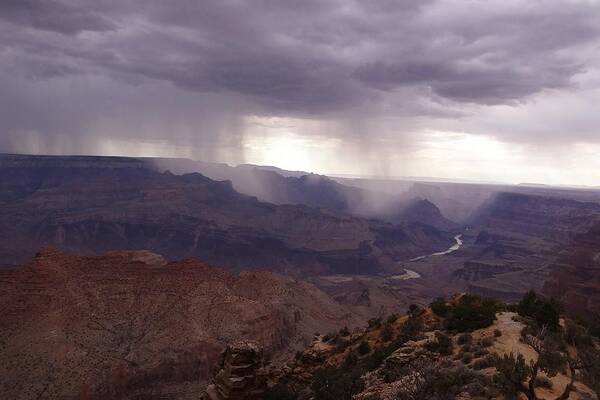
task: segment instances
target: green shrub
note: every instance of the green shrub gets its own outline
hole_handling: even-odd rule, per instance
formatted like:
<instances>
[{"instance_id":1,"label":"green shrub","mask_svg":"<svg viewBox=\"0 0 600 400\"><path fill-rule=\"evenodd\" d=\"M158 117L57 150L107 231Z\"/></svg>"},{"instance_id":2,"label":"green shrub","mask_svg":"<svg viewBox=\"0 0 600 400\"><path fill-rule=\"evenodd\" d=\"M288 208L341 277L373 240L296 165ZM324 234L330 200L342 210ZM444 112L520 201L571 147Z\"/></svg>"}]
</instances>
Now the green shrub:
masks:
<instances>
[{"instance_id":1,"label":"green shrub","mask_svg":"<svg viewBox=\"0 0 600 400\"><path fill-rule=\"evenodd\" d=\"M535 387L539 387L549 389L553 388L551 387L553 386L551 380L544 376L539 376L537 377L536 378L534 384Z\"/></svg>"},{"instance_id":2,"label":"green shrub","mask_svg":"<svg viewBox=\"0 0 600 400\"><path fill-rule=\"evenodd\" d=\"M382 341L387 342L391 341L393 337L393 330L390 324L386 322L383 326L383 327L380 334Z\"/></svg>"},{"instance_id":3,"label":"green shrub","mask_svg":"<svg viewBox=\"0 0 600 400\"><path fill-rule=\"evenodd\" d=\"M494 337L500 337L502 336L502 332L498 329L495 329L494 332Z\"/></svg>"},{"instance_id":4,"label":"green shrub","mask_svg":"<svg viewBox=\"0 0 600 400\"><path fill-rule=\"evenodd\" d=\"M415 318L415 317L419 317L422 313L423 311L421 307L415 304L411 304L409 307L408 312L409 316Z\"/></svg>"},{"instance_id":5,"label":"green shrub","mask_svg":"<svg viewBox=\"0 0 600 400\"><path fill-rule=\"evenodd\" d=\"M478 370L485 369L493 366L494 364L493 359L494 358L488 355L487 357L482 358L478 359L473 362L472 367L473 369Z\"/></svg>"},{"instance_id":6,"label":"green shrub","mask_svg":"<svg viewBox=\"0 0 600 400\"><path fill-rule=\"evenodd\" d=\"M372 318L368 320L368 328L371 329L375 329L380 327L381 325L381 318Z\"/></svg>"},{"instance_id":7,"label":"green shrub","mask_svg":"<svg viewBox=\"0 0 600 400\"><path fill-rule=\"evenodd\" d=\"M447 335L441 332L437 331L435 333L435 340L430 341L425 344L425 348L430 351L439 353L441 355L449 355L453 353L453 346L452 339Z\"/></svg>"},{"instance_id":8,"label":"green shrub","mask_svg":"<svg viewBox=\"0 0 600 400\"><path fill-rule=\"evenodd\" d=\"M543 370L547 375L551 376L555 376L559 371L563 369L566 364L567 360L566 356L561 352L559 348L557 343L554 343L548 340L544 340L544 345L538 359L538 364L541 370Z\"/></svg>"},{"instance_id":9,"label":"green shrub","mask_svg":"<svg viewBox=\"0 0 600 400\"><path fill-rule=\"evenodd\" d=\"M479 348L473 353L476 358L479 358L489 354L489 351L485 349L481 348Z\"/></svg>"},{"instance_id":10,"label":"green shrub","mask_svg":"<svg viewBox=\"0 0 600 400\"><path fill-rule=\"evenodd\" d=\"M359 354L364 355L368 354L371 350L371 348L368 342L364 341L362 341L359 345L357 349L357 352L358 350Z\"/></svg>"},{"instance_id":11,"label":"green shrub","mask_svg":"<svg viewBox=\"0 0 600 400\"><path fill-rule=\"evenodd\" d=\"M446 300L442 297L435 299L430 305L431 308L433 313L441 317L446 317L451 309L446 302Z\"/></svg>"},{"instance_id":12,"label":"green shrub","mask_svg":"<svg viewBox=\"0 0 600 400\"><path fill-rule=\"evenodd\" d=\"M535 291L530 291L524 295L517 308L519 315L533 318L539 326L546 326L551 330L557 331L560 327L559 321L561 308L558 302L554 298L547 299L537 295Z\"/></svg>"},{"instance_id":13,"label":"green shrub","mask_svg":"<svg viewBox=\"0 0 600 400\"><path fill-rule=\"evenodd\" d=\"M355 351L350 351L344 360L344 361L342 365L344 368L349 368L353 367L358 363L359 359Z\"/></svg>"},{"instance_id":14,"label":"green shrub","mask_svg":"<svg viewBox=\"0 0 600 400\"><path fill-rule=\"evenodd\" d=\"M515 355L513 354L502 356L494 355L494 362L497 372L494 378L496 384L501 388L506 397L511 398L515 398L519 393L523 393L530 399L536 399L534 387L540 371L549 376L555 376L559 370L563 368L566 360L560 352L544 343L544 347L540 353L537 361L526 362L522 354Z\"/></svg>"},{"instance_id":15,"label":"green shrub","mask_svg":"<svg viewBox=\"0 0 600 400\"><path fill-rule=\"evenodd\" d=\"M571 321L567 321L565 329L565 338L566 342L577 347L587 346L591 346L593 343L592 338L587 329L584 327Z\"/></svg>"},{"instance_id":16,"label":"green shrub","mask_svg":"<svg viewBox=\"0 0 600 400\"><path fill-rule=\"evenodd\" d=\"M471 343L473 339L471 334L469 333L466 333L462 334L458 337L457 342L460 345L469 344Z\"/></svg>"},{"instance_id":17,"label":"green shrub","mask_svg":"<svg viewBox=\"0 0 600 400\"><path fill-rule=\"evenodd\" d=\"M351 342L347 340L338 340L336 343L334 350L334 352L338 353L342 352L351 345Z\"/></svg>"},{"instance_id":18,"label":"green shrub","mask_svg":"<svg viewBox=\"0 0 600 400\"><path fill-rule=\"evenodd\" d=\"M587 384L596 394L600 399L600 350L594 347L587 347L579 350L579 354L582 362L582 374L583 382Z\"/></svg>"},{"instance_id":19,"label":"green shrub","mask_svg":"<svg viewBox=\"0 0 600 400\"><path fill-rule=\"evenodd\" d=\"M366 371L371 371L379 367L385 359L391 355L394 351L401 347L402 343L398 341L396 341L386 346L381 346L374 350L373 353L363 359L363 369Z\"/></svg>"},{"instance_id":20,"label":"green shrub","mask_svg":"<svg viewBox=\"0 0 600 400\"><path fill-rule=\"evenodd\" d=\"M464 353L462 356L461 361L465 364L470 364L473 359L473 354L471 353Z\"/></svg>"},{"instance_id":21,"label":"green shrub","mask_svg":"<svg viewBox=\"0 0 600 400\"><path fill-rule=\"evenodd\" d=\"M337 336L337 332L330 332L325 335L322 340L324 341L322 342L335 342Z\"/></svg>"},{"instance_id":22,"label":"green shrub","mask_svg":"<svg viewBox=\"0 0 600 400\"><path fill-rule=\"evenodd\" d=\"M518 312L518 305L516 304L506 304L504 308L506 312L514 312L514 313Z\"/></svg>"},{"instance_id":23,"label":"green shrub","mask_svg":"<svg viewBox=\"0 0 600 400\"><path fill-rule=\"evenodd\" d=\"M399 318L398 314L396 314L394 313L389 316L386 321L388 324L392 324L396 322L398 319Z\"/></svg>"},{"instance_id":24,"label":"green shrub","mask_svg":"<svg viewBox=\"0 0 600 400\"><path fill-rule=\"evenodd\" d=\"M423 323L422 319L420 315L414 316L411 315L402 325L400 332L401 339L405 341L412 340L416 338L423 330Z\"/></svg>"},{"instance_id":25,"label":"green shrub","mask_svg":"<svg viewBox=\"0 0 600 400\"><path fill-rule=\"evenodd\" d=\"M484 338L479 341L479 345L484 348L486 348L490 347L494 344L494 340L492 338L488 337L487 337L485 338Z\"/></svg>"},{"instance_id":26,"label":"green shrub","mask_svg":"<svg viewBox=\"0 0 600 400\"><path fill-rule=\"evenodd\" d=\"M311 386L315 400L351 400L353 395L360 392L364 389L364 384L361 378L362 370L358 369L348 369L342 368L328 367L315 372Z\"/></svg>"},{"instance_id":27,"label":"green shrub","mask_svg":"<svg viewBox=\"0 0 600 400\"><path fill-rule=\"evenodd\" d=\"M476 296L464 295L452 308L451 312L446 322L446 326L448 330L460 332L470 332L478 329L485 328L492 325L496 318L496 312L499 306L495 301L487 299L482 299Z\"/></svg>"},{"instance_id":28,"label":"green shrub","mask_svg":"<svg viewBox=\"0 0 600 400\"><path fill-rule=\"evenodd\" d=\"M493 360L493 365L495 366L497 371L494 377L494 382L497 387L499 387L507 398L517 398L518 394L522 391L523 382L529 377L530 370L522 354L515 355L511 353L512 354L502 356L494 355Z\"/></svg>"},{"instance_id":29,"label":"green shrub","mask_svg":"<svg viewBox=\"0 0 600 400\"><path fill-rule=\"evenodd\" d=\"M495 397L491 390L491 383L486 377L479 373L464 367L458 367L438 368L432 365L418 368L421 372L421 379L418 385L412 385L404 391L400 391L395 399L400 400L429 399L452 399L458 396L462 392L466 391L474 398L490 398Z\"/></svg>"},{"instance_id":30,"label":"green shrub","mask_svg":"<svg viewBox=\"0 0 600 400\"><path fill-rule=\"evenodd\" d=\"M278 383L267 391L264 396L264 400L296 400L298 397L298 395L289 389L287 385L282 383Z\"/></svg>"}]
</instances>

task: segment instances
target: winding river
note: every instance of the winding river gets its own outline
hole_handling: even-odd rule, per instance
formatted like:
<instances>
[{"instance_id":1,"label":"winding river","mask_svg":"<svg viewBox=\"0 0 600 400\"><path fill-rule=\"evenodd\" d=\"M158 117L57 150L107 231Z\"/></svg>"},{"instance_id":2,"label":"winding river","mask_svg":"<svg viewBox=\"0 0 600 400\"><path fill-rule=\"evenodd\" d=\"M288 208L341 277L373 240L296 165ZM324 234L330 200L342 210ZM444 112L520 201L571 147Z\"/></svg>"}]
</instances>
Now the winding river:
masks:
<instances>
[{"instance_id":1,"label":"winding river","mask_svg":"<svg viewBox=\"0 0 600 400\"><path fill-rule=\"evenodd\" d=\"M408 261L409 263L419 261L429 257L433 257L447 255L451 253L460 249L463 245L462 234L454 236L455 243L451 247L444 251L434 253L417 257L414 258ZM390 279L400 280L404 280L420 278L422 276L413 270L405 269L405 273L403 274L391 276Z\"/></svg>"},{"instance_id":2,"label":"winding river","mask_svg":"<svg viewBox=\"0 0 600 400\"><path fill-rule=\"evenodd\" d=\"M410 260L409 261L409 262L413 262L421 260L430 257L446 255L458 250L462 247L463 243L462 238L462 234L460 234L456 236L455 235L454 239L456 243L453 245L448 249L444 251L434 253L422 256L417 257Z\"/></svg>"}]
</instances>

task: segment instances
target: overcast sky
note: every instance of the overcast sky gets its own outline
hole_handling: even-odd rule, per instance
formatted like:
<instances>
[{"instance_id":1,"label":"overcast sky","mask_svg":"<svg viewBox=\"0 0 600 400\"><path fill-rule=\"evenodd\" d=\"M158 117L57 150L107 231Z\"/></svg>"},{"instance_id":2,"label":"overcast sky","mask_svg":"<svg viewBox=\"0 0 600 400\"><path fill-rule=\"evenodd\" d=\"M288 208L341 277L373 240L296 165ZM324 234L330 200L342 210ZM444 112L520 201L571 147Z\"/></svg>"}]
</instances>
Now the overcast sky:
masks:
<instances>
[{"instance_id":1,"label":"overcast sky","mask_svg":"<svg viewBox=\"0 0 600 400\"><path fill-rule=\"evenodd\" d=\"M529 0L394 0L237 0L194 1L50 0L0 0L0 151L57 154L99 154L177 156L233 163L249 162L324 173L401 176L428 176L510 182L534 182L600 185L600 0L543 1Z\"/></svg>"}]
</instances>

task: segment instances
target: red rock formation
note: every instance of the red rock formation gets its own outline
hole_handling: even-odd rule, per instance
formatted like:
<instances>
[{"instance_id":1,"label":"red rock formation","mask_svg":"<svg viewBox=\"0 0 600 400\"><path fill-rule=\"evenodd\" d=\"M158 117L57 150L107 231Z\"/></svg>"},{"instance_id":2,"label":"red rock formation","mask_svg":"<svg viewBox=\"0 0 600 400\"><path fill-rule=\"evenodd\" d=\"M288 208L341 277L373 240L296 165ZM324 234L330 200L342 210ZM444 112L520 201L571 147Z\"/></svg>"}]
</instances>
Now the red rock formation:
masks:
<instances>
[{"instance_id":1,"label":"red rock formation","mask_svg":"<svg viewBox=\"0 0 600 400\"><path fill-rule=\"evenodd\" d=\"M550 192L543 196L519 193L502 192L496 195L480 209L471 222L474 228L469 234L475 236L473 245L468 248L468 259L487 267L473 269L474 264L465 264L463 269L454 274L453 278L466 284L469 292L481 295L495 297L510 301L518 300L523 294L532 289L540 291L544 282L552 270L551 266L561 252L576 236L585 232L600 221L600 204L557 197Z\"/></svg>"},{"instance_id":2,"label":"red rock formation","mask_svg":"<svg viewBox=\"0 0 600 400\"><path fill-rule=\"evenodd\" d=\"M569 312L590 319L599 321L600 315L600 224L590 230L585 234L579 235L573 243L568 246L557 264L553 266L553 271L544 286L543 293L556 298L564 305Z\"/></svg>"},{"instance_id":3,"label":"red rock formation","mask_svg":"<svg viewBox=\"0 0 600 400\"><path fill-rule=\"evenodd\" d=\"M303 347L317 330L329 330L359 323L348 318L348 311L311 284L266 272L249 272L236 275L192 259L165 264L161 257L147 252L111 252L103 256L84 257L67 255L55 249L45 248L31 261L0 277L0 377L0 399L31 399L43 393L50 398L76 396L84 387L96 398L110 398L120 393L145 395L145 390L161 391L167 386L188 384L200 395L202 389L199 383L210 376L209 366L214 364L226 343L242 339L253 339L269 352L277 354Z\"/></svg>"}]
</instances>

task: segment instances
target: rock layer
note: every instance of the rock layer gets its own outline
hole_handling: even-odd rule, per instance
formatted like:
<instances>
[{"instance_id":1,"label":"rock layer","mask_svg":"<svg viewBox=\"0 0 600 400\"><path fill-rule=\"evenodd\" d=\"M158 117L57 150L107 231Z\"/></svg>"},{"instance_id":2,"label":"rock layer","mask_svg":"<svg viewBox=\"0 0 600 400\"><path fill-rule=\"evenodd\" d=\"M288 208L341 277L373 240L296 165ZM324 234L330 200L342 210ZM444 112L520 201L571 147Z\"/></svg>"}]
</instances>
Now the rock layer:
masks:
<instances>
[{"instance_id":1,"label":"rock layer","mask_svg":"<svg viewBox=\"0 0 600 400\"><path fill-rule=\"evenodd\" d=\"M546 281L543 289L544 293L559 300L569 312L595 322L595 324L600 323L600 224L584 234L580 235L567 247L557 263L553 266L554 270Z\"/></svg>"},{"instance_id":2,"label":"rock layer","mask_svg":"<svg viewBox=\"0 0 600 400\"><path fill-rule=\"evenodd\" d=\"M266 390L266 373L263 352L259 345L255 342L247 341L241 341L228 345L222 354L218 371L212 384L207 387L205 399L210 400L259 400L263 398Z\"/></svg>"},{"instance_id":3,"label":"rock layer","mask_svg":"<svg viewBox=\"0 0 600 400\"><path fill-rule=\"evenodd\" d=\"M276 205L263 202L235 191L230 182L217 182L198 174L175 175L169 172L160 173L141 160L115 157L56 157L0 155L0 257L3 263L20 262L30 258L39 247L48 244L81 254L97 254L112 250L148 249L171 259L197 256L208 262L236 269L267 268L291 274L345 272L374 274L394 265L392 261L443 249L449 245L451 238L433 227L415 222L395 225L300 205Z\"/></svg>"},{"instance_id":4,"label":"rock layer","mask_svg":"<svg viewBox=\"0 0 600 400\"><path fill-rule=\"evenodd\" d=\"M466 262L461 270L455 272L453 278L462 280L468 287L469 292L481 295L500 298L511 301L517 300L530 289L541 290L544 282L552 271L554 262L564 249L576 236L585 232L600 221L600 204L555 197L516 193L499 193L483 207L472 221L473 229L467 232L473 245L469 247Z\"/></svg>"},{"instance_id":5,"label":"rock layer","mask_svg":"<svg viewBox=\"0 0 600 400\"><path fill-rule=\"evenodd\" d=\"M236 275L192 259L162 264L160 257L146 252L112 252L103 256L70 256L50 247L39 252L33 260L0 277L0 399L57 398L72 398L85 389L96 398L116 398L127 395L147 396L171 386L195 385L198 398L201 392L200 383L211 375L210 366L214 364L225 345L238 340L254 340L273 356L290 353L310 342L314 332L321 329L329 330L360 324L349 312L313 285L265 271L244 272Z\"/></svg>"}]
</instances>

